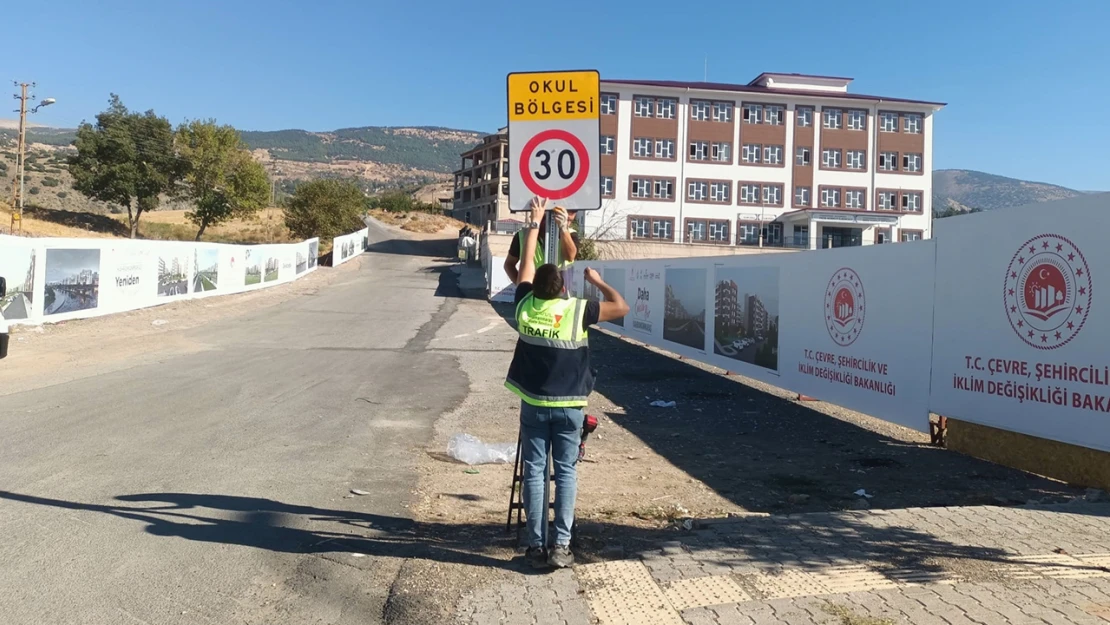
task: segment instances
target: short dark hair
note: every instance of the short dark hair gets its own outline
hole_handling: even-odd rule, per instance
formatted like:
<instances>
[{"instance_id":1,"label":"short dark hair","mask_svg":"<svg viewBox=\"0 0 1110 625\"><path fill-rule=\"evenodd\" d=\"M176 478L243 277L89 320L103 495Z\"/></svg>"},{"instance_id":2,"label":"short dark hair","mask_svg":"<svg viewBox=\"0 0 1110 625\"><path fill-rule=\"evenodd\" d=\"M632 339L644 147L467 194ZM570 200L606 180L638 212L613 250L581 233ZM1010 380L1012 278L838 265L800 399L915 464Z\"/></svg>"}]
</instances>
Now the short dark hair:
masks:
<instances>
[{"instance_id":1,"label":"short dark hair","mask_svg":"<svg viewBox=\"0 0 1110 625\"><path fill-rule=\"evenodd\" d=\"M533 282L533 292L536 298L543 300L555 299L561 295L564 284L562 275L556 265L548 263L543 265L537 269Z\"/></svg>"}]
</instances>

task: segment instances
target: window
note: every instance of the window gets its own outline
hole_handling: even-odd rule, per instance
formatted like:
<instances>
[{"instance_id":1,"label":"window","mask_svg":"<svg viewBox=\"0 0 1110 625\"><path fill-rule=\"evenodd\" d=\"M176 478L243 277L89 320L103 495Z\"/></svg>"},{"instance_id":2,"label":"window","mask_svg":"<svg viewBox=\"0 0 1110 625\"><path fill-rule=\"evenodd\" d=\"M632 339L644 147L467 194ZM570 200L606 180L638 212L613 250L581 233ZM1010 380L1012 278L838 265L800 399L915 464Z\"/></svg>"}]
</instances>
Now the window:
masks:
<instances>
[{"instance_id":1,"label":"window","mask_svg":"<svg viewBox=\"0 0 1110 625\"><path fill-rule=\"evenodd\" d=\"M760 163L761 151L762 146L757 144L746 144L742 146L742 159L744 163Z\"/></svg>"},{"instance_id":2,"label":"window","mask_svg":"<svg viewBox=\"0 0 1110 625\"><path fill-rule=\"evenodd\" d=\"M720 122L731 122L732 118L733 104L729 102L713 102L713 121Z\"/></svg>"},{"instance_id":3,"label":"window","mask_svg":"<svg viewBox=\"0 0 1110 625\"><path fill-rule=\"evenodd\" d=\"M674 140L668 139L659 139L655 141L655 158L660 159L667 159L669 160L674 158Z\"/></svg>"},{"instance_id":4,"label":"window","mask_svg":"<svg viewBox=\"0 0 1110 625\"><path fill-rule=\"evenodd\" d=\"M727 203L731 201L730 194L731 183L727 182L713 182L709 184L710 200L714 202Z\"/></svg>"},{"instance_id":5,"label":"window","mask_svg":"<svg viewBox=\"0 0 1110 625\"><path fill-rule=\"evenodd\" d=\"M899 239L903 242L909 242L922 240L923 236L922 231L918 230L906 230L904 229L900 231L901 238Z\"/></svg>"},{"instance_id":6,"label":"window","mask_svg":"<svg viewBox=\"0 0 1110 625\"><path fill-rule=\"evenodd\" d=\"M690 104L691 115L691 119L697 121L708 121L710 112L710 102L702 100L692 100Z\"/></svg>"},{"instance_id":7,"label":"window","mask_svg":"<svg viewBox=\"0 0 1110 625\"><path fill-rule=\"evenodd\" d=\"M651 97L637 96L634 100L634 113L636 117L643 117L648 118L653 117L654 109L654 101Z\"/></svg>"},{"instance_id":8,"label":"window","mask_svg":"<svg viewBox=\"0 0 1110 625\"><path fill-rule=\"evenodd\" d=\"M879 160L879 169L882 171L898 171L898 152L881 152Z\"/></svg>"},{"instance_id":9,"label":"window","mask_svg":"<svg viewBox=\"0 0 1110 625\"><path fill-rule=\"evenodd\" d=\"M875 244L882 244L891 242L891 233L890 228L876 228L875 235Z\"/></svg>"},{"instance_id":10,"label":"window","mask_svg":"<svg viewBox=\"0 0 1110 625\"><path fill-rule=\"evenodd\" d=\"M615 193L614 184L614 178L611 176L602 176L601 181L601 197L614 197Z\"/></svg>"},{"instance_id":11,"label":"window","mask_svg":"<svg viewBox=\"0 0 1110 625\"><path fill-rule=\"evenodd\" d=\"M851 110L847 112L847 126L849 130L861 131L866 130L867 124L867 111L861 110Z\"/></svg>"},{"instance_id":12,"label":"window","mask_svg":"<svg viewBox=\"0 0 1110 625\"><path fill-rule=\"evenodd\" d=\"M922 154L903 154L903 171L908 172L920 172L922 165Z\"/></svg>"},{"instance_id":13,"label":"window","mask_svg":"<svg viewBox=\"0 0 1110 625\"><path fill-rule=\"evenodd\" d=\"M709 239L714 242L721 243L727 243L730 241L729 228L729 222L725 221L709 221Z\"/></svg>"},{"instance_id":14,"label":"window","mask_svg":"<svg viewBox=\"0 0 1110 625\"><path fill-rule=\"evenodd\" d=\"M798 147L796 150L796 165L801 166L809 166L812 164L811 157L811 147Z\"/></svg>"},{"instance_id":15,"label":"window","mask_svg":"<svg viewBox=\"0 0 1110 625\"><path fill-rule=\"evenodd\" d=\"M768 105L764 107L764 123L772 125L783 125L784 107L779 105Z\"/></svg>"},{"instance_id":16,"label":"window","mask_svg":"<svg viewBox=\"0 0 1110 625\"><path fill-rule=\"evenodd\" d=\"M743 104L743 122L751 124L757 124L761 123L763 105L753 104Z\"/></svg>"},{"instance_id":17,"label":"window","mask_svg":"<svg viewBox=\"0 0 1110 625\"><path fill-rule=\"evenodd\" d=\"M821 190L821 206L827 208L840 208L841 204L840 196L841 194L841 189L831 189L825 188Z\"/></svg>"},{"instance_id":18,"label":"window","mask_svg":"<svg viewBox=\"0 0 1110 625\"><path fill-rule=\"evenodd\" d=\"M651 180L646 178L631 178L631 196L634 198L647 198L651 197Z\"/></svg>"},{"instance_id":19,"label":"window","mask_svg":"<svg viewBox=\"0 0 1110 625\"><path fill-rule=\"evenodd\" d=\"M811 188L799 186L800 187L795 187L794 194L794 206L809 207L810 205Z\"/></svg>"},{"instance_id":20,"label":"window","mask_svg":"<svg viewBox=\"0 0 1110 625\"><path fill-rule=\"evenodd\" d=\"M895 133L898 131L898 123L899 117L897 113L891 112L880 112L880 132Z\"/></svg>"},{"instance_id":21,"label":"window","mask_svg":"<svg viewBox=\"0 0 1110 625\"><path fill-rule=\"evenodd\" d=\"M809 238L809 231L808 226L796 226L793 227L793 243L795 246L808 247L810 243Z\"/></svg>"},{"instance_id":22,"label":"window","mask_svg":"<svg viewBox=\"0 0 1110 625\"><path fill-rule=\"evenodd\" d=\"M912 113L903 114L903 121L904 131L909 134L917 134L921 133L922 117L920 114Z\"/></svg>"},{"instance_id":23,"label":"window","mask_svg":"<svg viewBox=\"0 0 1110 625\"><path fill-rule=\"evenodd\" d=\"M701 181L692 181L688 183L688 199L692 201L705 201L708 196L708 183Z\"/></svg>"},{"instance_id":24,"label":"window","mask_svg":"<svg viewBox=\"0 0 1110 625\"><path fill-rule=\"evenodd\" d=\"M600 137L600 155L612 155L615 151L615 136L603 136Z\"/></svg>"},{"instance_id":25,"label":"window","mask_svg":"<svg viewBox=\"0 0 1110 625\"><path fill-rule=\"evenodd\" d=\"M650 226L650 219L636 218L630 218L630 232L631 238L649 238Z\"/></svg>"},{"instance_id":26,"label":"window","mask_svg":"<svg viewBox=\"0 0 1110 625\"><path fill-rule=\"evenodd\" d=\"M639 158L651 158L653 143L651 139L645 138L633 138L633 156Z\"/></svg>"},{"instance_id":27,"label":"window","mask_svg":"<svg viewBox=\"0 0 1110 625\"><path fill-rule=\"evenodd\" d=\"M738 223L737 244L744 245L755 245L759 243L760 228L760 224L749 222Z\"/></svg>"},{"instance_id":28,"label":"window","mask_svg":"<svg viewBox=\"0 0 1110 625\"><path fill-rule=\"evenodd\" d=\"M847 157L847 165L848 169L861 170L866 168L866 152L862 150L849 150L846 155Z\"/></svg>"},{"instance_id":29,"label":"window","mask_svg":"<svg viewBox=\"0 0 1110 625\"><path fill-rule=\"evenodd\" d=\"M845 207L851 209L864 209L865 207L864 190L846 190L844 194L845 198Z\"/></svg>"},{"instance_id":30,"label":"window","mask_svg":"<svg viewBox=\"0 0 1110 625\"><path fill-rule=\"evenodd\" d=\"M799 127L811 127L813 124L813 117L814 109L811 107L796 107L796 125Z\"/></svg>"},{"instance_id":31,"label":"window","mask_svg":"<svg viewBox=\"0 0 1110 625\"><path fill-rule=\"evenodd\" d=\"M711 160L719 162L728 163L732 163L731 154L731 143L711 143Z\"/></svg>"},{"instance_id":32,"label":"window","mask_svg":"<svg viewBox=\"0 0 1110 625\"><path fill-rule=\"evenodd\" d=\"M655 179L653 187L653 195L655 199L666 200L673 200L674 196L674 181L669 179Z\"/></svg>"},{"instance_id":33,"label":"window","mask_svg":"<svg viewBox=\"0 0 1110 625\"><path fill-rule=\"evenodd\" d=\"M762 186L762 198L764 205L781 206L782 204L783 187L780 185L768 184Z\"/></svg>"},{"instance_id":34,"label":"window","mask_svg":"<svg viewBox=\"0 0 1110 625\"><path fill-rule=\"evenodd\" d=\"M740 184L740 204L758 204L760 201L760 190L761 188L759 184L745 183Z\"/></svg>"},{"instance_id":35,"label":"window","mask_svg":"<svg viewBox=\"0 0 1110 625\"><path fill-rule=\"evenodd\" d=\"M902 210L908 212L921 212L922 208L922 194L918 192L903 192L901 197L902 199Z\"/></svg>"},{"instance_id":36,"label":"window","mask_svg":"<svg viewBox=\"0 0 1110 625\"><path fill-rule=\"evenodd\" d=\"M687 242L697 242L706 240L706 222L703 220L694 220L688 219L686 223L687 229Z\"/></svg>"},{"instance_id":37,"label":"window","mask_svg":"<svg viewBox=\"0 0 1110 625\"><path fill-rule=\"evenodd\" d=\"M616 95L612 94L601 94L600 99L600 111L601 115L615 115L617 110L617 105L618 99Z\"/></svg>"},{"instance_id":38,"label":"window","mask_svg":"<svg viewBox=\"0 0 1110 625\"><path fill-rule=\"evenodd\" d=\"M781 165L783 162L783 146L764 146L763 151L763 160L765 164Z\"/></svg>"},{"instance_id":39,"label":"window","mask_svg":"<svg viewBox=\"0 0 1110 625\"><path fill-rule=\"evenodd\" d=\"M842 112L840 109L830 108L825 108L823 111L823 126L827 129L842 129Z\"/></svg>"},{"instance_id":40,"label":"window","mask_svg":"<svg viewBox=\"0 0 1110 625\"><path fill-rule=\"evenodd\" d=\"M669 220L664 220L659 219L653 220L652 227L652 232L653 238L660 239L673 240L673 234L672 230L673 226L673 222Z\"/></svg>"},{"instance_id":41,"label":"window","mask_svg":"<svg viewBox=\"0 0 1110 625\"><path fill-rule=\"evenodd\" d=\"M657 117L660 119L674 119L677 106L677 100L670 98L661 98L657 100Z\"/></svg>"},{"instance_id":42,"label":"window","mask_svg":"<svg viewBox=\"0 0 1110 625\"><path fill-rule=\"evenodd\" d=\"M824 149L822 156L822 166L826 168L836 169L842 167L842 153L840 149Z\"/></svg>"},{"instance_id":43,"label":"window","mask_svg":"<svg viewBox=\"0 0 1110 625\"><path fill-rule=\"evenodd\" d=\"M691 142L689 148L689 159L695 161L704 161L708 159L709 146L708 142L702 142Z\"/></svg>"},{"instance_id":44,"label":"window","mask_svg":"<svg viewBox=\"0 0 1110 625\"><path fill-rule=\"evenodd\" d=\"M877 191L877 201L879 210L896 210L898 201L897 198L897 193L893 191Z\"/></svg>"}]
</instances>

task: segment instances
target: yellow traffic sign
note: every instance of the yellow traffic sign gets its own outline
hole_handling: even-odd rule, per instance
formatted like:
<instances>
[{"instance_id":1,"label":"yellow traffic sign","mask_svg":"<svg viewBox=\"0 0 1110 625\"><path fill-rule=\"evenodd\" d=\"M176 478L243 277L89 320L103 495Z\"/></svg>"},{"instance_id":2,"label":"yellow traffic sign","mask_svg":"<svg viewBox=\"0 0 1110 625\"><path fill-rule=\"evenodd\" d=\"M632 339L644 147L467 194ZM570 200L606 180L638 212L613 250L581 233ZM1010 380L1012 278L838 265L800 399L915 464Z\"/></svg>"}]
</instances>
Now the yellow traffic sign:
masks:
<instances>
[{"instance_id":1,"label":"yellow traffic sign","mask_svg":"<svg viewBox=\"0 0 1110 625\"><path fill-rule=\"evenodd\" d=\"M508 74L508 89L509 121L543 121L600 119L600 77L596 70L585 71L514 73Z\"/></svg>"}]
</instances>

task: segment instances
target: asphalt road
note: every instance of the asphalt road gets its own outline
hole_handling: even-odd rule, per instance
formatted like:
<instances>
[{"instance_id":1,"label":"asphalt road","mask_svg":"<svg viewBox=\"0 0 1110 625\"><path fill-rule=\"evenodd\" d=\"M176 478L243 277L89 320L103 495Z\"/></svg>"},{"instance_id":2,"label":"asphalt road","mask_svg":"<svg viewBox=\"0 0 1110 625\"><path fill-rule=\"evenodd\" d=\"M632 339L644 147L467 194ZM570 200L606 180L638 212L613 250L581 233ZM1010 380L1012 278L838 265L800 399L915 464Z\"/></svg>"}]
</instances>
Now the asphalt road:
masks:
<instances>
[{"instance_id":1,"label":"asphalt road","mask_svg":"<svg viewBox=\"0 0 1110 625\"><path fill-rule=\"evenodd\" d=\"M428 269L427 245L404 241L381 244L390 235L371 225L372 250L357 270L315 293L272 308L182 331L208 348L198 353L167 353L159 362L5 396L0 370L0 599L0 624L236 623L281 624L379 623L404 558L424 540L408 518L406 503L415 480L414 454L431 436L433 421L464 399L468 381L453 355L428 348L437 328L455 311L452 284Z\"/></svg>"}]
</instances>

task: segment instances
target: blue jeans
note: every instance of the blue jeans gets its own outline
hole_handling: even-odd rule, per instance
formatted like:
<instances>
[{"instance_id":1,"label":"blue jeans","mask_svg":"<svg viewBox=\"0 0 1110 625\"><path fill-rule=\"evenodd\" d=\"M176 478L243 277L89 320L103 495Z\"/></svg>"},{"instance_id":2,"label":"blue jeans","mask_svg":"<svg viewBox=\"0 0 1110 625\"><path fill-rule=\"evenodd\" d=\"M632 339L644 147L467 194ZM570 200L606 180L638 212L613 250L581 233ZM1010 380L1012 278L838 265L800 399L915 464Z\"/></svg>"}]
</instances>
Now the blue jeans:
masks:
<instances>
[{"instance_id":1,"label":"blue jeans","mask_svg":"<svg viewBox=\"0 0 1110 625\"><path fill-rule=\"evenodd\" d=\"M555 477L555 545L569 546L573 521L577 484L576 465L585 415L583 408L556 408L538 407L522 402L521 407L523 474L523 500L527 521L527 547L543 546L542 528L547 519L544 491L547 463L547 447L551 445Z\"/></svg>"}]
</instances>

